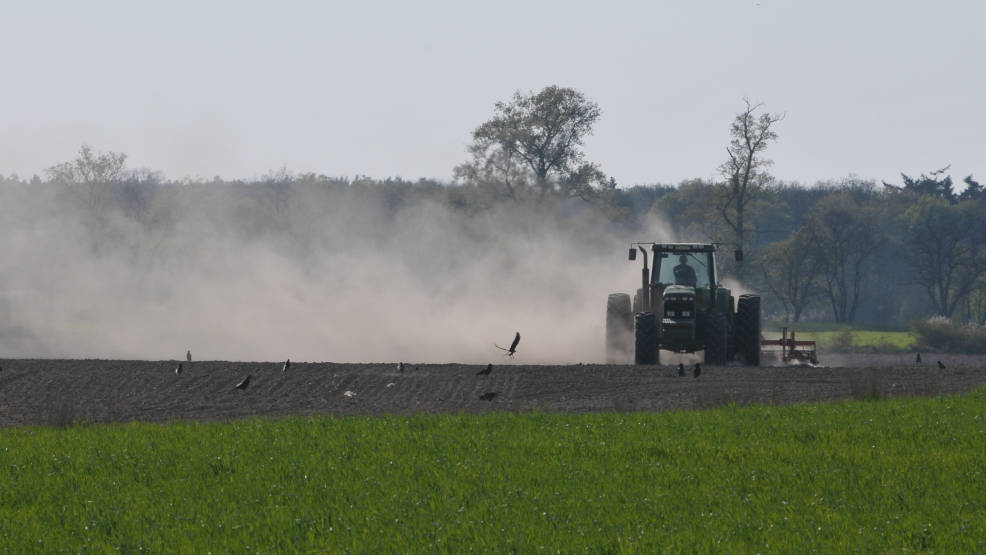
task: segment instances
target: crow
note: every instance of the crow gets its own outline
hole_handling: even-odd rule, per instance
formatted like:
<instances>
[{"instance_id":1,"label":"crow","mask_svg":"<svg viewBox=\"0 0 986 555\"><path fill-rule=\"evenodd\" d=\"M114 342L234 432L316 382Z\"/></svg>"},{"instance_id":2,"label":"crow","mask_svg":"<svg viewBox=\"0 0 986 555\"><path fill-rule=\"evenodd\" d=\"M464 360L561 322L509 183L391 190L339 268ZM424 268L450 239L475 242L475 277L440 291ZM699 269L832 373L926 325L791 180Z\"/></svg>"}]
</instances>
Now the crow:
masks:
<instances>
[{"instance_id":1,"label":"crow","mask_svg":"<svg viewBox=\"0 0 986 555\"><path fill-rule=\"evenodd\" d=\"M177 374L181 374L183 370L183 366L182 363L179 363L174 372Z\"/></svg>"},{"instance_id":2,"label":"crow","mask_svg":"<svg viewBox=\"0 0 986 555\"><path fill-rule=\"evenodd\" d=\"M939 369L945 369L946 367L939 359L937 362Z\"/></svg>"},{"instance_id":3,"label":"crow","mask_svg":"<svg viewBox=\"0 0 986 555\"><path fill-rule=\"evenodd\" d=\"M487 401L491 401L497 394L497 392L489 392L482 394L479 398L482 400Z\"/></svg>"},{"instance_id":4,"label":"crow","mask_svg":"<svg viewBox=\"0 0 986 555\"><path fill-rule=\"evenodd\" d=\"M478 372L477 375L488 375L491 373L492 369L493 368L491 363L490 362L485 369Z\"/></svg>"},{"instance_id":5,"label":"crow","mask_svg":"<svg viewBox=\"0 0 986 555\"><path fill-rule=\"evenodd\" d=\"M236 385L233 389L245 390L249 385L251 377L250 375L247 375L241 382Z\"/></svg>"},{"instance_id":6,"label":"crow","mask_svg":"<svg viewBox=\"0 0 986 555\"><path fill-rule=\"evenodd\" d=\"M290 367L290 359L286 359L282 366L282 372L286 372Z\"/></svg>"},{"instance_id":7,"label":"crow","mask_svg":"<svg viewBox=\"0 0 986 555\"><path fill-rule=\"evenodd\" d=\"M403 362L399 362L397 366L397 371L403 374L405 366Z\"/></svg>"},{"instance_id":8,"label":"crow","mask_svg":"<svg viewBox=\"0 0 986 555\"><path fill-rule=\"evenodd\" d=\"M683 363L679 363L678 370L678 376L684 376L686 375L686 371L684 367Z\"/></svg>"},{"instance_id":9,"label":"crow","mask_svg":"<svg viewBox=\"0 0 986 555\"><path fill-rule=\"evenodd\" d=\"M498 345L494 344L496 348L506 351L506 356L513 357L516 351L516 348L519 342L521 337L517 331L515 337L509 349L503 348Z\"/></svg>"},{"instance_id":10,"label":"crow","mask_svg":"<svg viewBox=\"0 0 986 555\"><path fill-rule=\"evenodd\" d=\"M921 354L918 352L917 354L916 352L915 363L919 364L922 362L921 358Z\"/></svg>"},{"instance_id":11,"label":"crow","mask_svg":"<svg viewBox=\"0 0 986 555\"><path fill-rule=\"evenodd\" d=\"M187 362L191 362L192 361L192 357L189 349L186 353L186 360Z\"/></svg>"},{"instance_id":12,"label":"crow","mask_svg":"<svg viewBox=\"0 0 986 555\"><path fill-rule=\"evenodd\" d=\"M696 378L698 378L701 372L701 368L700 363L696 363L694 368L693 375Z\"/></svg>"}]
</instances>

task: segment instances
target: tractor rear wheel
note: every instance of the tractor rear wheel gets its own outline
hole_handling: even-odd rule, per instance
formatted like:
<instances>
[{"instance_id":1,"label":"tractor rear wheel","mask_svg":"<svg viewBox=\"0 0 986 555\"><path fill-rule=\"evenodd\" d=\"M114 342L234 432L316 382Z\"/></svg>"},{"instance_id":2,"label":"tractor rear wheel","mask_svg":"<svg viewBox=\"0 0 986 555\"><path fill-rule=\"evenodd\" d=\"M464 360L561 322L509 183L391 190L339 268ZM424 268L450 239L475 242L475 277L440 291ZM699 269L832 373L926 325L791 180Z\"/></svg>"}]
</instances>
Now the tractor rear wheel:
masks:
<instances>
[{"instance_id":1,"label":"tractor rear wheel","mask_svg":"<svg viewBox=\"0 0 986 555\"><path fill-rule=\"evenodd\" d=\"M707 365L720 366L726 364L728 345L728 324L724 313L720 312L713 312L708 318L707 334L704 355L704 360Z\"/></svg>"},{"instance_id":2,"label":"tractor rear wheel","mask_svg":"<svg viewBox=\"0 0 986 555\"><path fill-rule=\"evenodd\" d=\"M752 366L759 366L761 356L761 301L758 295L745 294L740 296L737 308L735 327L736 350L744 356L745 364Z\"/></svg>"},{"instance_id":3,"label":"tractor rear wheel","mask_svg":"<svg viewBox=\"0 0 986 555\"><path fill-rule=\"evenodd\" d=\"M631 308L630 295L623 293L615 293L608 296L606 318L606 359L608 363L627 363L629 356L633 334L633 315Z\"/></svg>"},{"instance_id":4,"label":"tractor rear wheel","mask_svg":"<svg viewBox=\"0 0 986 555\"><path fill-rule=\"evenodd\" d=\"M635 316L635 364L640 365L651 365L659 363L658 346L658 329L657 320L655 314L651 312L637 312Z\"/></svg>"}]
</instances>

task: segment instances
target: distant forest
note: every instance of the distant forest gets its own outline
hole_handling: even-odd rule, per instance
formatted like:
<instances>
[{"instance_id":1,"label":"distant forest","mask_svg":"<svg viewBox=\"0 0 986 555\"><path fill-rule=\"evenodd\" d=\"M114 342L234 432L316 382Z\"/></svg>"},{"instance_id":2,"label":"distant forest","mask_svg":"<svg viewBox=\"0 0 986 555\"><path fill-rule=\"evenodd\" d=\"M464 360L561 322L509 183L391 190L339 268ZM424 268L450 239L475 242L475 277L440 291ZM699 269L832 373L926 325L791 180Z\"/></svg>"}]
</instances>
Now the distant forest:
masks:
<instances>
[{"instance_id":1,"label":"distant forest","mask_svg":"<svg viewBox=\"0 0 986 555\"><path fill-rule=\"evenodd\" d=\"M455 169L453 182L296 174L283 169L252 180L168 180L155 171L129 169L124 153L99 153L84 145L75 159L51 167L43 177L0 176L0 214L7 225L27 226L39 214L72 214L90 234L92 252L130 251L137 262L156 244L153 237L167 234L194 216L206 220L221 211L224 231L242 238L271 240L304 260L306 249L350 242L370 249L385 236L414 232L398 227L403 212L425 203L440 206L462 222L486 214L518 212L557 223L558 230L578 230L579 241L592 242L593 233L632 241L675 240L742 245L746 255L742 264L720 255L726 276L763 295L765 316L781 320L899 325L936 315L983 326L986 319L986 189L970 175L955 184L947 167L914 177L902 174L898 183L877 183L853 177L806 186L777 181L769 175L765 152L783 115L764 113L761 105L748 102L730 127L731 138L720 181L691 180L675 185L621 186L586 159L580 145L600 114L597 106L572 89L549 87L537 93L518 93L509 101L496 104L494 117L475 129L469 159ZM332 234L317 231L326 210L343 223L352 204L370 208L377 226L358 225L359 236L346 236L344 225ZM665 237L649 237L659 229Z\"/></svg>"}]
</instances>

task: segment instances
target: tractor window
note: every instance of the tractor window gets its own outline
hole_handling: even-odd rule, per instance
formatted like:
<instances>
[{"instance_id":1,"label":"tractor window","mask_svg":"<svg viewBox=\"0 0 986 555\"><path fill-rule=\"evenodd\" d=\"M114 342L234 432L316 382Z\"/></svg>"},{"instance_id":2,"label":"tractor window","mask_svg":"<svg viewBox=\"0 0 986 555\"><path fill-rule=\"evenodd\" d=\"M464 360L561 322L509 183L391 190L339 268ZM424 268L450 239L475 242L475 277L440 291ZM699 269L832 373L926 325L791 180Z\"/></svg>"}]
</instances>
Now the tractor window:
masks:
<instances>
[{"instance_id":1,"label":"tractor window","mask_svg":"<svg viewBox=\"0 0 986 555\"><path fill-rule=\"evenodd\" d=\"M699 288L709 288L709 272L708 265L710 253L700 252L696 253L668 252L667 257L659 256L655 258L659 267L654 273L654 281L666 285L676 284L693 286Z\"/></svg>"}]
</instances>

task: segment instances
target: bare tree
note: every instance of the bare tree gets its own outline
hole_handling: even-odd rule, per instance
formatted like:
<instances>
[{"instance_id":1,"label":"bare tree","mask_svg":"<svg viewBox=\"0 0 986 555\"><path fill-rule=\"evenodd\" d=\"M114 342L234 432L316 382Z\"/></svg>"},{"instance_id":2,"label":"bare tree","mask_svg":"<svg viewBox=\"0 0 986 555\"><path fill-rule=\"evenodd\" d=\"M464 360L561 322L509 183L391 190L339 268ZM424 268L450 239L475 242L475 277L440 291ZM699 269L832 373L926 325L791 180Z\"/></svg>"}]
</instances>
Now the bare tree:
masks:
<instances>
[{"instance_id":1,"label":"bare tree","mask_svg":"<svg viewBox=\"0 0 986 555\"><path fill-rule=\"evenodd\" d=\"M87 206L91 213L95 213L104 203L110 187L123 179L125 171L126 154L113 152L95 153L89 145L82 144L76 159L53 166L46 170L50 180L70 187L82 189Z\"/></svg>"},{"instance_id":2,"label":"bare tree","mask_svg":"<svg viewBox=\"0 0 986 555\"><path fill-rule=\"evenodd\" d=\"M555 86L549 86L536 93L515 93L510 102L497 102L494 107L495 116L475 129L470 150L474 159L456 169L456 177L483 176L496 179L502 185L508 197L516 199L518 195L518 186L531 181L540 199L553 192L586 198L594 188L607 187L605 177L595 164L588 163L581 148L584 140L601 114L599 106L574 89Z\"/></svg>"},{"instance_id":3,"label":"bare tree","mask_svg":"<svg viewBox=\"0 0 986 555\"><path fill-rule=\"evenodd\" d=\"M727 149L728 159L718 169L726 179L719 202L719 212L741 246L745 244L747 228L746 209L755 196L772 179L766 170L773 162L761 156L771 142L777 140L777 135L773 130L773 126L784 118L784 114L756 113L763 105L762 103L753 104L749 99L744 99L746 108L736 116L730 127L731 140Z\"/></svg>"}]
</instances>

